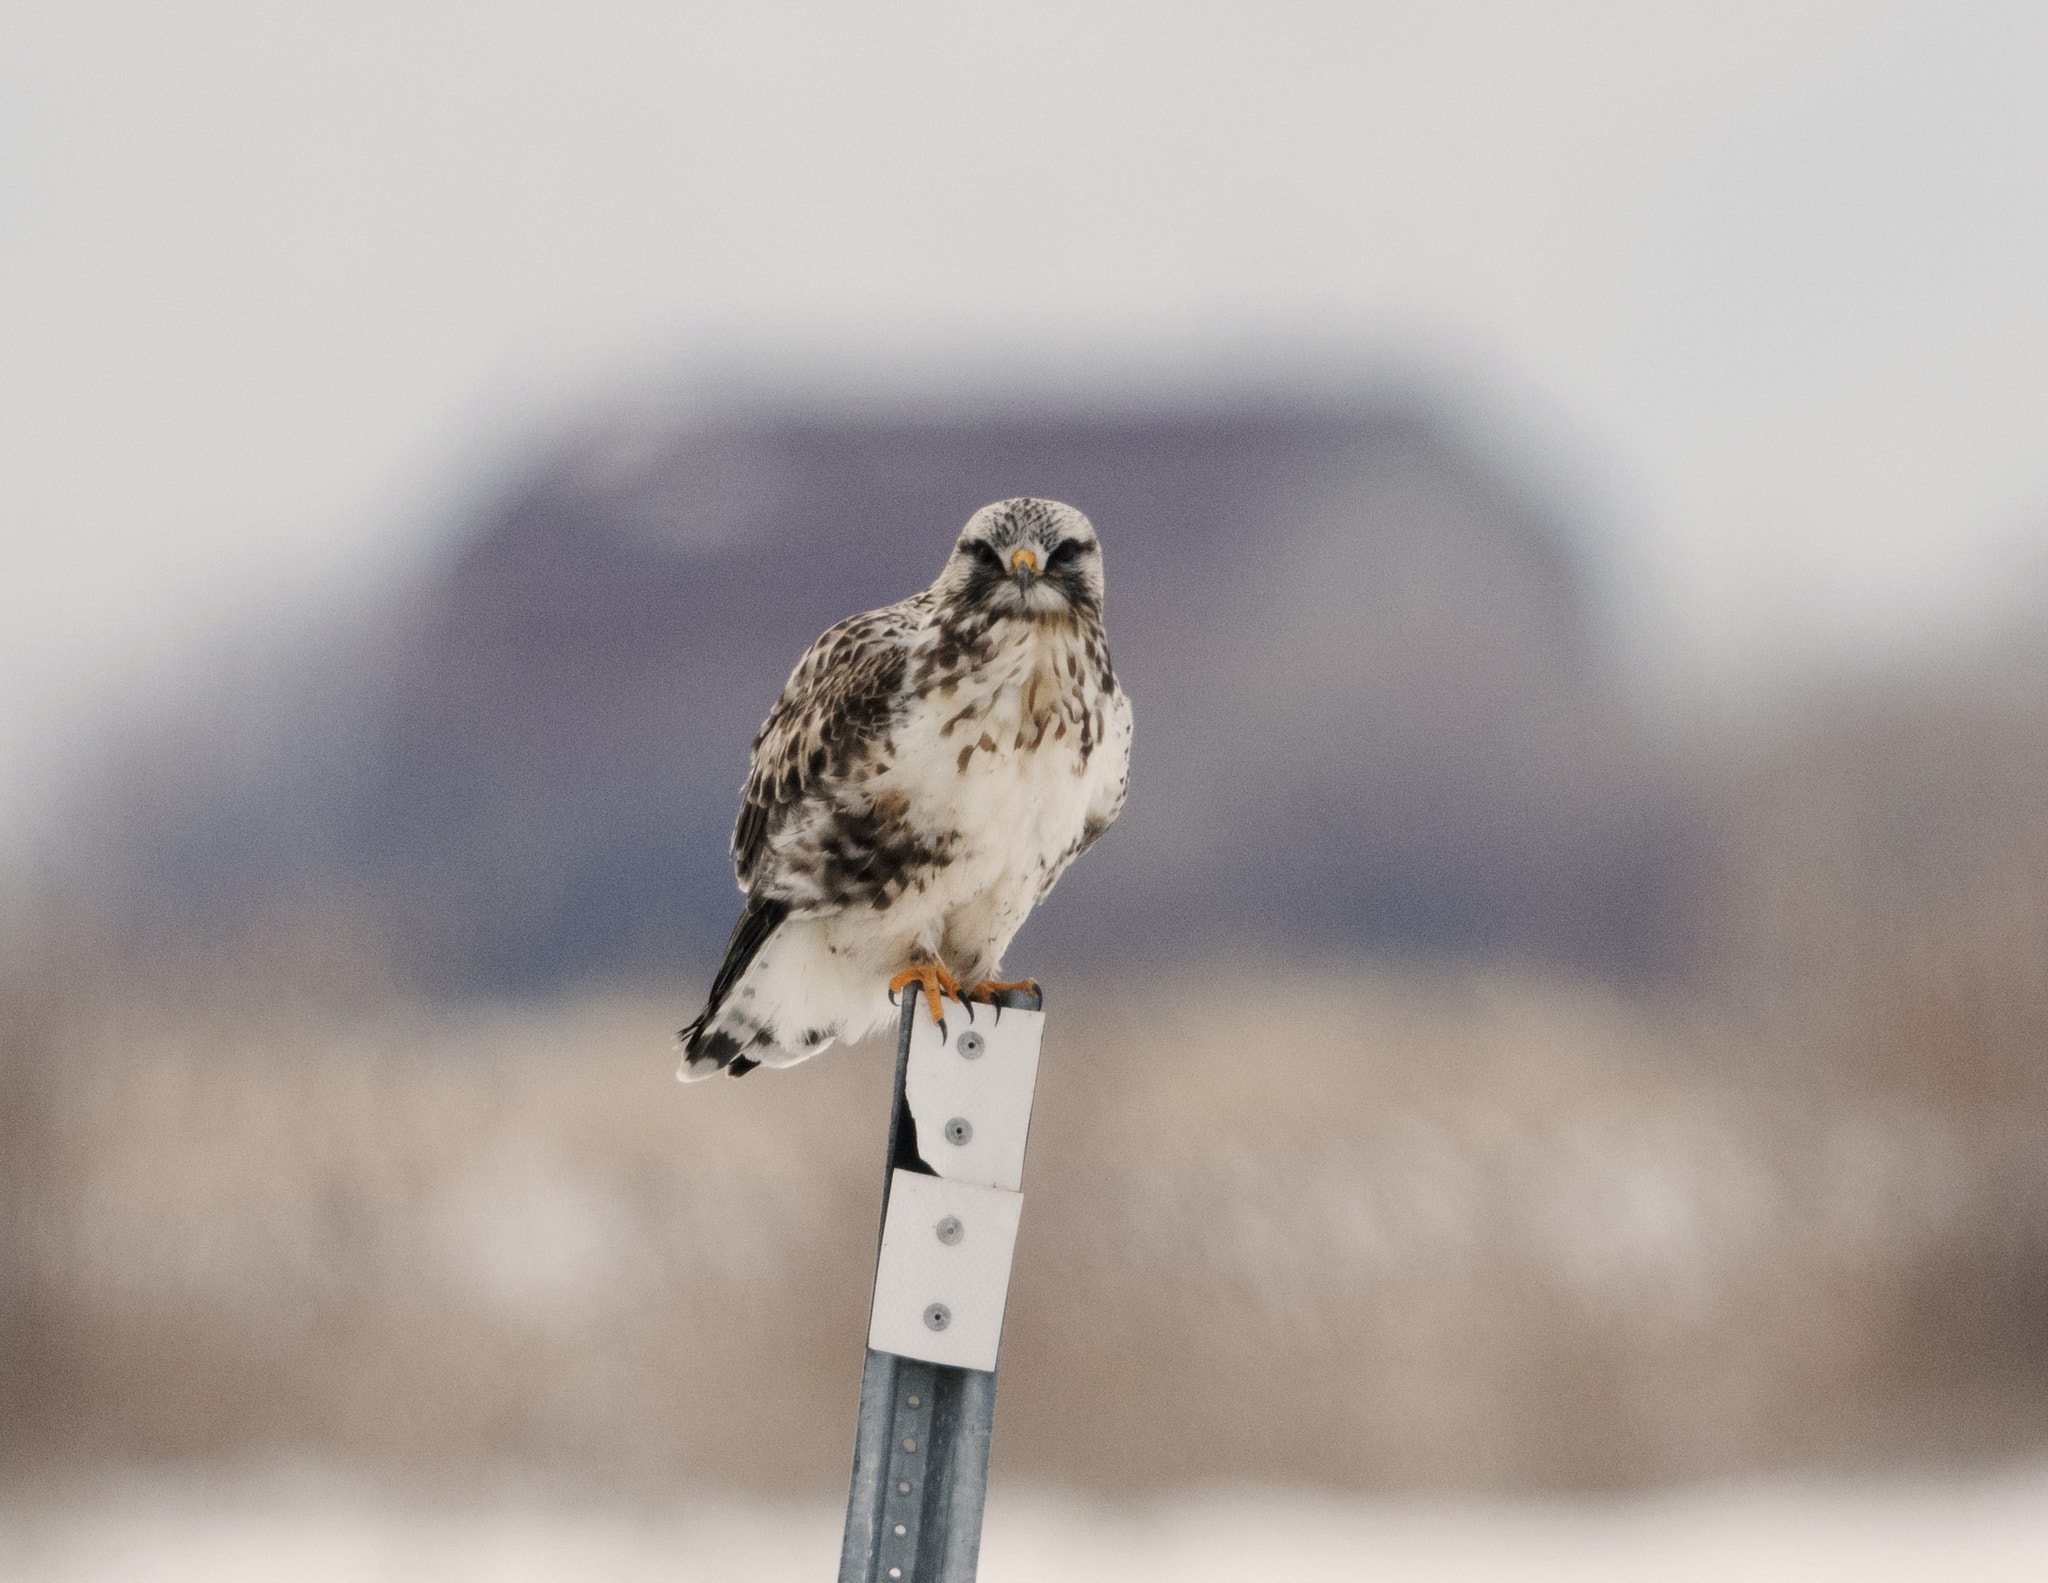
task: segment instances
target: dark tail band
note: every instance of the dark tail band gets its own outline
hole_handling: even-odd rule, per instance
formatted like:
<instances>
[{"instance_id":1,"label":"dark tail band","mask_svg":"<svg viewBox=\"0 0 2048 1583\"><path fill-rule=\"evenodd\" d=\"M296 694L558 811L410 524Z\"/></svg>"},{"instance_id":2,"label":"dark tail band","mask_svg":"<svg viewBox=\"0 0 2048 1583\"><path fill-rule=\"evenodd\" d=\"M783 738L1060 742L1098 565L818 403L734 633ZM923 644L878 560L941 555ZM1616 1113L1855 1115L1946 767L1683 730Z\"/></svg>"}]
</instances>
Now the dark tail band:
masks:
<instances>
[{"instance_id":1,"label":"dark tail band","mask_svg":"<svg viewBox=\"0 0 2048 1583\"><path fill-rule=\"evenodd\" d=\"M713 982L705 1008L677 1034L687 1059L693 1066L707 1062L740 1077L761 1063L740 1054L740 1044L728 1035L706 1031L763 945L788 916L791 909L786 901L750 896L732 932L723 960Z\"/></svg>"}]
</instances>

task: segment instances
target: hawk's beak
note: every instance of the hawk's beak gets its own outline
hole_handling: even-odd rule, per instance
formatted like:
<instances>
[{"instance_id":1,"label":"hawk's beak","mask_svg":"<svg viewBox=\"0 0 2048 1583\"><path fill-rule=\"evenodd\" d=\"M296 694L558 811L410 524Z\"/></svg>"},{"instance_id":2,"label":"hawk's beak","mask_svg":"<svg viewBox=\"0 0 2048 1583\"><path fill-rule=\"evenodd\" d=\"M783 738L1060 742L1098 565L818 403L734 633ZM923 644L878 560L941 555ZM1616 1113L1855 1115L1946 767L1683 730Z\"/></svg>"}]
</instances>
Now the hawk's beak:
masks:
<instances>
[{"instance_id":1,"label":"hawk's beak","mask_svg":"<svg viewBox=\"0 0 2048 1583\"><path fill-rule=\"evenodd\" d=\"M1036 550L1026 547L1015 551L1011 557L1010 568L1020 590L1028 590L1038 575L1039 570Z\"/></svg>"}]
</instances>

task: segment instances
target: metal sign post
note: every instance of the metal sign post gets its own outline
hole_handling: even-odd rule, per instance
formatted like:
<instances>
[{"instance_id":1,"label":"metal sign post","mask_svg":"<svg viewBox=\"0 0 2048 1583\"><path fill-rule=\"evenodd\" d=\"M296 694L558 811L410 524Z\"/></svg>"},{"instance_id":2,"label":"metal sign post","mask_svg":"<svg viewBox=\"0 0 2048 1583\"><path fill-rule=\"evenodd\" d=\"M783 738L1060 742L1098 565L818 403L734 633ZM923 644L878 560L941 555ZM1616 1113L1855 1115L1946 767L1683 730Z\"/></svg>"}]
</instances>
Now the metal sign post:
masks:
<instances>
[{"instance_id":1,"label":"metal sign post","mask_svg":"<svg viewBox=\"0 0 2048 1583\"><path fill-rule=\"evenodd\" d=\"M934 1023L914 986L904 991L877 1267L839 1583L972 1583L976 1570L996 1388L995 1372L1021 1200L1021 1173L1043 1025L1040 997L1013 993Z\"/></svg>"}]
</instances>

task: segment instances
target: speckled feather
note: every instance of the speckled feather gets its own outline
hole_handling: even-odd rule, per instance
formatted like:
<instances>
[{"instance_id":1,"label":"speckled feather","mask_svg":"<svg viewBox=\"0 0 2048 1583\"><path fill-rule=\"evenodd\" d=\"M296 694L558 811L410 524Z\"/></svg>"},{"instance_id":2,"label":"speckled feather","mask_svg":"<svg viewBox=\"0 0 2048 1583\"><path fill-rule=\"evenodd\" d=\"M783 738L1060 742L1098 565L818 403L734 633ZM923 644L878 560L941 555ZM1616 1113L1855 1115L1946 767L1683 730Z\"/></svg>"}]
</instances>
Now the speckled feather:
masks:
<instances>
[{"instance_id":1,"label":"speckled feather","mask_svg":"<svg viewBox=\"0 0 2048 1583\"><path fill-rule=\"evenodd\" d=\"M1100 548L1091 524L1070 506L1031 498L999 502L975 514L931 588L828 629L801 660L756 739L732 851L747 903L703 1013L682 1032L685 1078L799 1061L835 1040L855 1041L892 1015L883 990L890 974L917 961L939 960L964 984L995 975L1002 953L1032 907L1119 814L1127 787L1131 715L1103 635ZM1013 570L1024 557L1035 557L1035 578Z\"/></svg>"}]
</instances>

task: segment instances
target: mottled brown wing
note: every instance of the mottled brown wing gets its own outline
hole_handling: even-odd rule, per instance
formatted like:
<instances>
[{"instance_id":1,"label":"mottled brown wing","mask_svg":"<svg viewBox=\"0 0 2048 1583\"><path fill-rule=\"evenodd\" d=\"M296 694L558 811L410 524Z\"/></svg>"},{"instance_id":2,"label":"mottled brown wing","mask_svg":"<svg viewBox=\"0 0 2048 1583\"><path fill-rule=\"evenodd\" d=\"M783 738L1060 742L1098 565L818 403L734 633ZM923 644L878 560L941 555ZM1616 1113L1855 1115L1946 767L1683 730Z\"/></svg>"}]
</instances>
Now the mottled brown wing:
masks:
<instances>
[{"instance_id":1,"label":"mottled brown wing","mask_svg":"<svg viewBox=\"0 0 2048 1583\"><path fill-rule=\"evenodd\" d=\"M794 809L811 796L824 795L858 774L875 743L885 736L902 693L908 662L908 638L918 619L923 596L851 618L825 631L799 663L752 745L751 769L732 843L739 888L751 893L762 876L761 865L772 837Z\"/></svg>"}]
</instances>

